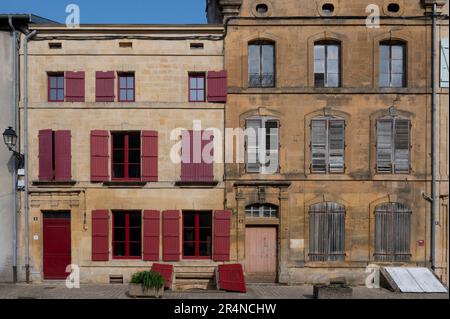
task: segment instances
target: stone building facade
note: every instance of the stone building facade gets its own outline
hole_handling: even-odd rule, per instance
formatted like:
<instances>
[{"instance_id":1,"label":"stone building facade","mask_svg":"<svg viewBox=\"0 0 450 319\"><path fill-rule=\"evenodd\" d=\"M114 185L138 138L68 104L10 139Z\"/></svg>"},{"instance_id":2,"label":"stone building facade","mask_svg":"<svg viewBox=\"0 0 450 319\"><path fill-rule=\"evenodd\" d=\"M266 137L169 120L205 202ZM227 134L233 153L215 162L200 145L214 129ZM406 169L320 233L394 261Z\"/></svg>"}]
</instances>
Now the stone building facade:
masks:
<instances>
[{"instance_id":1,"label":"stone building facade","mask_svg":"<svg viewBox=\"0 0 450 319\"><path fill-rule=\"evenodd\" d=\"M173 131L206 130L213 127L222 132L224 123L224 88L222 26L206 25L140 26L89 25L70 30L62 26L36 26L37 35L29 43L29 102L28 106L29 158L29 197L30 279L35 282L50 279L65 279L65 265L74 264L72 270L79 266L81 282L107 283L116 280L128 281L133 272L151 267L152 262L169 262L176 266L177 286L204 286L209 284L219 259L213 236L218 236L216 221L224 206L223 165L215 164L186 168L171 159L171 152L181 137ZM193 282L192 271L199 273ZM199 120L201 128L193 127ZM183 153L185 145L183 140L181 147ZM22 244L22 256L26 249ZM216 142L221 145L219 135Z\"/></svg>"},{"instance_id":2,"label":"stone building facade","mask_svg":"<svg viewBox=\"0 0 450 319\"><path fill-rule=\"evenodd\" d=\"M248 159L256 148L266 148L269 159L278 165L277 170L263 174L265 163L252 167L241 164L225 164L226 207L234 212L231 238L232 260L243 263L248 280L288 283L327 282L331 277L344 276L352 283L364 284L368 264L430 266L430 204L426 198L431 189L431 19L425 17L430 11L430 4L436 2L438 12L447 18L438 19L436 41L443 51L437 62L441 67L441 72L436 72L439 151L435 272L448 285L448 113L448 4L444 1L372 1L381 16L378 27L367 28L368 1L219 0L214 4L219 12L209 13L210 23L224 22L226 30L225 47L225 67L228 72L228 101L225 108L225 127L272 127L274 133L260 138L263 144L247 140L246 153Z\"/></svg>"}]
</instances>

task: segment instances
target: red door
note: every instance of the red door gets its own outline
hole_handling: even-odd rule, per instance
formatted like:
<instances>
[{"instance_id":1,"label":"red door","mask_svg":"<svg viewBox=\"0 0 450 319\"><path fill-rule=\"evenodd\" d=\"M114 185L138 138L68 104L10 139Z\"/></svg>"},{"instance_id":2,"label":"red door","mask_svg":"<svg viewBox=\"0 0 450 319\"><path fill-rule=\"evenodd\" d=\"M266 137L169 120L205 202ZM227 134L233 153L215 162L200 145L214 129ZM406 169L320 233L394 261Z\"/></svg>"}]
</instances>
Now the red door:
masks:
<instances>
[{"instance_id":1,"label":"red door","mask_svg":"<svg viewBox=\"0 0 450 319\"><path fill-rule=\"evenodd\" d=\"M44 213L43 218L43 265L44 279L65 279L70 274L65 272L67 265L71 264L71 246L70 213L60 212L55 213Z\"/></svg>"}]
</instances>

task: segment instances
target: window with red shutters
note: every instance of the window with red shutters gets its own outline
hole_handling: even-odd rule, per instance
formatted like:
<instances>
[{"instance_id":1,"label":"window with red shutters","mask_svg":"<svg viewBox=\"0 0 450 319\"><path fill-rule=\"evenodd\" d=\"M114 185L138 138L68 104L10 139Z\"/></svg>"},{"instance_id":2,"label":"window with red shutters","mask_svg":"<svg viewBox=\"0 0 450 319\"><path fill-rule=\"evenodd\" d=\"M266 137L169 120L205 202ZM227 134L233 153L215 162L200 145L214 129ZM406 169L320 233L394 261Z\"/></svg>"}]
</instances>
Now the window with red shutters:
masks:
<instances>
[{"instance_id":1,"label":"window with red shutters","mask_svg":"<svg viewBox=\"0 0 450 319\"><path fill-rule=\"evenodd\" d=\"M48 130L41 130L39 133L39 181L71 181L71 132L67 130L56 131Z\"/></svg>"},{"instance_id":2,"label":"window with red shutters","mask_svg":"<svg viewBox=\"0 0 450 319\"><path fill-rule=\"evenodd\" d=\"M190 73L189 76L189 102L205 102L206 98L206 84L205 77L206 79L205 73Z\"/></svg>"},{"instance_id":3,"label":"window with red shutters","mask_svg":"<svg viewBox=\"0 0 450 319\"><path fill-rule=\"evenodd\" d=\"M134 102L135 100L135 74L131 72L126 72L128 73L118 73L118 86L119 102Z\"/></svg>"},{"instance_id":4,"label":"window with red shutters","mask_svg":"<svg viewBox=\"0 0 450 319\"><path fill-rule=\"evenodd\" d=\"M143 213L143 261L159 261L160 234L160 211L156 210L145 210Z\"/></svg>"},{"instance_id":5,"label":"window with red shutters","mask_svg":"<svg viewBox=\"0 0 450 319\"><path fill-rule=\"evenodd\" d=\"M51 102L63 102L64 100L64 73L60 72L57 72L53 73L49 72L48 75L48 101Z\"/></svg>"},{"instance_id":6,"label":"window with red shutters","mask_svg":"<svg viewBox=\"0 0 450 319\"><path fill-rule=\"evenodd\" d=\"M113 213L113 227L112 231L113 235L113 240L112 244L113 250L113 259L141 259L142 236L141 223L142 225L141 216L141 212L128 212L118 211Z\"/></svg>"},{"instance_id":7,"label":"window with red shutters","mask_svg":"<svg viewBox=\"0 0 450 319\"><path fill-rule=\"evenodd\" d=\"M92 250L92 261L109 261L109 210L93 210L92 213Z\"/></svg>"},{"instance_id":8,"label":"window with red shutters","mask_svg":"<svg viewBox=\"0 0 450 319\"><path fill-rule=\"evenodd\" d=\"M211 258L212 244L212 214L209 212L189 211L191 212L183 212L183 258L188 259L207 259Z\"/></svg>"},{"instance_id":9,"label":"window with red shutters","mask_svg":"<svg viewBox=\"0 0 450 319\"><path fill-rule=\"evenodd\" d=\"M214 261L230 261L230 239L231 221L232 211L216 211L214 214L214 244L213 257Z\"/></svg>"},{"instance_id":10,"label":"window with red shutters","mask_svg":"<svg viewBox=\"0 0 450 319\"><path fill-rule=\"evenodd\" d=\"M96 102L114 102L115 98L114 90L115 76L115 71L109 71L105 72L97 71L96 74Z\"/></svg>"},{"instance_id":11,"label":"window with red shutters","mask_svg":"<svg viewBox=\"0 0 450 319\"><path fill-rule=\"evenodd\" d=\"M95 130L91 132L91 181L96 182L101 182L108 181L109 177L109 171L108 167L109 157L109 131Z\"/></svg>"},{"instance_id":12,"label":"window with red shutters","mask_svg":"<svg viewBox=\"0 0 450 319\"><path fill-rule=\"evenodd\" d=\"M141 135L142 137L141 157L142 167L142 181L151 182L158 182L158 131L142 131Z\"/></svg>"},{"instance_id":13,"label":"window with red shutters","mask_svg":"<svg viewBox=\"0 0 450 319\"><path fill-rule=\"evenodd\" d=\"M216 72L210 71L207 76L208 78L208 102L216 102L225 103L227 100L227 71L223 70L223 71Z\"/></svg>"},{"instance_id":14,"label":"window with red shutters","mask_svg":"<svg viewBox=\"0 0 450 319\"><path fill-rule=\"evenodd\" d=\"M181 181L186 182L212 182L214 179L214 137L212 131L182 131L182 150L181 173Z\"/></svg>"},{"instance_id":15,"label":"window with red shutters","mask_svg":"<svg viewBox=\"0 0 450 319\"><path fill-rule=\"evenodd\" d=\"M141 180L141 136L140 132L111 132L112 140L112 180Z\"/></svg>"},{"instance_id":16,"label":"window with red shutters","mask_svg":"<svg viewBox=\"0 0 450 319\"><path fill-rule=\"evenodd\" d=\"M65 72L66 88L66 102L85 102L85 71L80 71L78 72Z\"/></svg>"},{"instance_id":17,"label":"window with red shutters","mask_svg":"<svg viewBox=\"0 0 450 319\"><path fill-rule=\"evenodd\" d=\"M163 220L162 230L163 232L163 261L180 261L180 212L177 210L168 210L162 212Z\"/></svg>"}]
</instances>

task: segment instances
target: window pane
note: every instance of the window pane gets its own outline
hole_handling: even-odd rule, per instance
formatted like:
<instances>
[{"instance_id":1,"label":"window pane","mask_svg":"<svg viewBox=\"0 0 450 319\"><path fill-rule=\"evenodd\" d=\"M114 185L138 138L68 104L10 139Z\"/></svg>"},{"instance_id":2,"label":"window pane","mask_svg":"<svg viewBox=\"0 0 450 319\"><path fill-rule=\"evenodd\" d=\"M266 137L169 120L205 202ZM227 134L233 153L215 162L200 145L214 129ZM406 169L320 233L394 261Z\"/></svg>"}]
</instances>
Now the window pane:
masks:
<instances>
[{"instance_id":1,"label":"window pane","mask_svg":"<svg viewBox=\"0 0 450 319\"><path fill-rule=\"evenodd\" d=\"M330 59L336 60L339 60L339 45L328 45L327 52L327 57L330 61Z\"/></svg>"},{"instance_id":2,"label":"window pane","mask_svg":"<svg viewBox=\"0 0 450 319\"><path fill-rule=\"evenodd\" d=\"M327 65L327 72L330 73L339 73L339 64L338 60L328 60Z\"/></svg>"},{"instance_id":3,"label":"window pane","mask_svg":"<svg viewBox=\"0 0 450 319\"><path fill-rule=\"evenodd\" d=\"M114 256L120 256L118 257L125 256L125 243L114 243L114 253L113 251Z\"/></svg>"},{"instance_id":4,"label":"window pane","mask_svg":"<svg viewBox=\"0 0 450 319\"><path fill-rule=\"evenodd\" d=\"M195 256L195 244L193 243L184 243L184 256Z\"/></svg>"},{"instance_id":5,"label":"window pane","mask_svg":"<svg viewBox=\"0 0 450 319\"><path fill-rule=\"evenodd\" d=\"M114 236L113 234L114 241L119 241L117 242L125 241L125 228L114 228Z\"/></svg>"},{"instance_id":6,"label":"window pane","mask_svg":"<svg viewBox=\"0 0 450 319\"><path fill-rule=\"evenodd\" d=\"M394 87L403 87L403 75L401 74L392 74L392 81L391 86Z\"/></svg>"},{"instance_id":7,"label":"window pane","mask_svg":"<svg viewBox=\"0 0 450 319\"><path fill-rule=\"evenodd\" d=\"M127 96L126 101L133 101L134 99L134 89L127 89Z\"/></svg>"},{"instance_id":8,"label":"window pane","mask_svg":"<svg viewBox=\"0 0 450 319\"><path fill-rule=\"evenodd\" d=\"M50 76L50 88L56 88L57 84L57 80L58 78L54 76Z\"/></svg>"},{"instance_id":9,"label":"window pane","mask_svg":"<svg viewBox=\"0 0 450 319\"><path fill-rule=\"evenodd\" d=\"M137 257L137 256L141 256L141 243L131 243L130 246L130 256Z\"/></svg>"},{"instance_id":10,"label":"window pane","mask_svg":"<svg viewBox=\"0 0 450 319\"><path fill-rule=\"evenodd\" d=\"M184 220L184 225L185 227L189 226L190 227L194 227L195 225L195 214L191 213L185 213L183 214Z\"/></svg>"},{"instance_id":11,"label":"window pane","mask_svg":"<svg viewBox=\"0 0 450 319\"><path fill-rule=\"evenodd\" d=\"M134 76L128 76L127 79L127 88L134 88Z\"/></svg>"},{"instance_id":12,"label":"window pane","mask_svg":"<svg viewBox=\"0 0 450 319\"><path fill-rule=\"evenodd\" d=\"M249 48L249 73L252 74L259 74L260 72L260 46L258 45L250 45Z\"/></svg>"},{"instance_id":13,"label":"window pane","mask_svg":"<svg viewBox=\"0 0 450 319\"><path fill-rule=\"evenodd\" d=\"M128 177L131 178L139 178L141 177L140 168L140 164L137 165L133 164L129 164Z\"/></svg>"},{"instance_id":14,"label":"window pane","mask_svg":"<svg viewBox=\"0 0 450 319\"><path fill-rule=\"evenodd\" d=\"M403 60L393 60L392 63L392 73L398 73L396 74L403 73Z\"/></svg>"},{"instance_id":15,"label":"window pane","mask_svg":"<svg viewBox=\"0 0 450 319\"><path fill-rule=\"evenodd\" d=\"M197 101L204 101L204 92L203 90L199 90L198 92L197 90Z\"/></svg>"},{"instance_id":16,"label":"window pane","mask_svg":"<svg viewBox=\"0 0 450 319\"><path fill-rule=\"evenodd\" d=\"M388 45L381 45L380 48L380 60L388 61L390 58L390 50Z\"/></svg>"},{"instance_id":17,"label":"window pane","mask_svg":"<svg viewBox=\"0 0 450 319\"><path fill-rule=\"evenodd\" d=\"M64 99L64 89L58 89L58 94L57 98L59 101L63 101Z\"/></svg>"},{"instance_id":18,"label":"window pane","mask_svg":"<svg viewBox=\"0 0 450 319\"><path fill-rule=\"evenodd\" d=\"M390 71L390 67L389 60L387 59L382 59L380 62L380 73L388 74Z\"/></svg>"},{"instance_id":19,"label":"window pane","mask_svg":"<svg viewBox=\"0 0 450 319\"><path fill-rule=\"evenodd\" d=\"M313 76L315 76L315 86L318 87L324 87L325 85L325 77L324 73L317 73Z\"/></svg>"},{"instance_id":20,"label":"window pane","mask_svg":"<svg viewBox=\"0 0 450 319\"><path fill-rule=\"evenodd\" d=\"M206 257L211 255L211 244L209 243L200 243L199 246L199 252L200 256Z\"/></svg>"},{"instance_id":21,"label":"window pane","mask_svg":"<svg viewBox=\"0 0 450 319\"><path fill-rule=\"evenodd\" d=\"M58 79L58 88L64 88L64 76L59 76Z\"/></svg>"},{"instance_id":22,"label":"window pane","mask_svg":"<svg viewBox=\"0 0 450 319\"><path fill-rule=\"evenodd\" d=\"M330 87L338 87L339 85L339 75L335 73L331 73L333 74L328 74L328 79L327 86Z\"/></svg>"},{"instance_id":23,"label":"window pane","mask_svg":"<svg viewBox=\"0 0 450 319\"><path fill-rule=\"evenodd\" d=\"M123 149L125 144L124 141L124 134L113 134L113 148L118 148Z\"/></svg>"},{"instance_id":24,"label":"window pane","mask_svg":"<svg viewBox=\"0 0 450 319\"><path fill-rule=\"evenodd\" d=\"M203 89L204 87L204 83L205 79L202 77L198 77L197 80L197 88L199 89Z\"/></svg>"},{"instance_id":25,"label":"window pane","mask_svg":"<svg viewBox=\"0 0 450 319\"><path fill-rule=\"evenodd\" d=\"M314 63L314 72L317 73L325 73L325 60L315 60Z\"/></svg>"},{"instance_id":26,"label":"window pane","mask_svg":"<svg viewBox=\"0 0 450 319\"><path fill-rule=\"evenodd\" d=\"M385 73L381 73L383 74L380 74L380 84L379 82L380 87L389 87L390 85L390 75Z\"/></svg>"},{"instance_id":27,"label":"window pane","mask_svg":"<svg viewBox=\"0 0 450 319\"><path fill-rule=\"evenodd\" d=\"M54 101L57 100L57 90L51 89L50 92L50 101Z\"/></svg>"},{"instance_id":28,"label":"window pane","mask_svg":"<svg viewBox=\"0 0 450 319\"><path fill-rule=\"evenodd\" d=\"M140 242L141 240L141 229L139 228L131 228L130 231L130 241L135 242Z\"/></svg>"},{"instance_id":29,"label":"window pane","mask_svg":"<svg viewBox=\"0 0 450 319\"><path fill-rule=\"evenodd\" d=\"M202 241L210 241L211 239L211 228L200 228L199 231L199 240Z\"/></svg>"},{"instance_id":30,"label":"window pane","mask_svg":"<svg viewBox=\"0 0 450 319\"><path fill-rule=\"evenodd\" d=\"M197 101L197 91L195 90L191 90L190 93L190 101Z\"/></svg>"},{"instance_id":31,"label":"window pane","mask_svg":"<svg viewBox=\"0 0 450 319\"><path fill-rule=\"evenodd\" d=\"M120 100L123 101L127 101L127 90L123 89L121 89L120 92Z\"/></svg>"},{"instance_id":32,"label":"window pane","mask_svg":"<svg viewBox=\"0 0 450 319\"><path fill-rule=\"evenodd\" d=\"M114 213L114 226L117 227L125 227L125 214L123 213Z\"/></svg>"},{"instance_id":33,"label":"window pane","mask_svg":"<svg viewBox=\"0 0 450 319\"><path fill-rule=\"evenodd\" d=\"M113 162L119 164L123 164L124 162L124 151L122 150L117 150L113 151Z\"/></svg>"},{"instance_id":34,"label":"window pane","mask_svg":"<svg viewBox=\"0 0 450 319\"><path fill-rule=\"evenodd\" d=\"M263 68L262 73L267 74L273 74L274 72L274 46L272 45L263 45L262 48L262 66Z\"/></svg>"},{"instance_id":35,"label":"window pane","mask_svg":"<svg viewBox=\"0 0 450 319\"><path fill-rule=\"evenodd\" d=\"M133 150L129 151L129 157L128 162L131 164L139 164L140 162L140 150Z\"/></svg>"},{"instance_id":36,"label":"window pane","mask_svg":"<svg viewBox=\"0 0 450 319\"><path fill-rule=\"evenodd\" d=\"M141 140L140 133L129 133L128 142L129 148L137 149L140 148L140 142Z\"/></svg>"},{"instance_id":37,"label":"window pane","mask_svg":"<svg viewBox=\"0 0 450 319\"><path fill-rule=\"evenodd\" d=\"M325 60L325 46L323 45L315 45L314 50L314 59L317 60Z\"/></svg>"},{"instance_id":38,"label":"window pane","mask_svg":"<svg viewBox=\"0 0 450 319\"><path fill-rule=\"evenodd\" d=\"M200 213L199 218L199 226L202 227L211 227L212 225L212 214L210 213Z\"/></svg>"},{"instance_id":39,"label":"window pane","mask_svg":"<svg viewBox=\"0 0 450 319\"><path fill-rule=\"evenodd\" d=\"M403 46L401 45L393 45L392 48L392 59L396 60L399 59L403 59Z\"/></svg>"},{"instance_id":40,"label":"window pane","mask_svg":"<svg viewBox=\"0 0 450 319\"><path fill-rule=\"evenodd\" d=\"M194 241L195 239L195 229L193 228L184 228L184 241Z\"/></svg>"},{"instance_id":41,"label":"window pane","mask_svg":"<svg viewBox=\"0 0 450 319\"><path fill-rule=\"evenodd\" d=\"M124 165L120 164L114 164L113 167L113 177L116 178L123 178L125 177L124 170Z\"/></svg>"},{"instance_id":42,"label":"window pane","mask_svg":"<svg viewBox=\"0 0 450 319\"><path fill-rule=\"evenodd\" d=\"M120 76L119 83L121 89L125 89L127 84L127 78L124 76Z\"/></svg>"},{"instance_id":43,"label":"window pane","mask_svg":"<svg viewBox=\"0 0 450 319\"><path fill-rule=\"evenodd\" d=\"M141 214L138 212L134 213L130 213L129 216L129 223L130 227L140 227L141 225Z\"/></svg>"}]
</instances>

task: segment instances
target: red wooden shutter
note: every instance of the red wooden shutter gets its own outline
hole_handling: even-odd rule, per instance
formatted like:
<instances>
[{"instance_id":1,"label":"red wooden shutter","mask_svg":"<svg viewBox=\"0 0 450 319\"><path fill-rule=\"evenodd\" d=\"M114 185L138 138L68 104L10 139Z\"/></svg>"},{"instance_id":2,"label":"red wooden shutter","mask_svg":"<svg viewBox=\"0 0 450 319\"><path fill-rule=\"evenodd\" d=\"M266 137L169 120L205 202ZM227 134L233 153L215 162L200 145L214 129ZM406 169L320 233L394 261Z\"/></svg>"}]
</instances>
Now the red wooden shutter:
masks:
<instances>
[{"instance_id":1,"label":"red wooden shutter","mask_svg":"<svg viewBox=\"0 0 450 319\"><path fill-rule=\"evenodd\" d=\"M214 142L214 136L211 131L211 133L209 140L203 140L203 137L202 140L202 159L200 164L197 164L198 167L197 172L197 180L202 181L213 181L214 179L214 170L213 172L214 164L214 159L211 163L207 163L205 158L203 158L205 147L209 144ZM214 147L211 152L211 153L207 155L214 156ZM205 135L205 131L202 131L202 137L204 133Z\"/></svg>"},{"instance_id":2,"label":"red wooden shutter","mask_svg":"<svg viewBox=\"0 0 450 319\"><path fill-rule=\"evenodd\" d=\"M158 182L158 131L142 131L142 143L141 147L142 161L142 180L149 182Z\"/></svg>"},{"instance_id":3,"label":"red wooden shutter","mask_svg":"<svg viewBox=\"0 0 450 319\"><path fill-rule=\"evenodd\" d=\"M212 71L208 72L208 101L211 102L220 102L225 103L227 100L227 71L222 71L216 72Z\"/></svg>"},{"instance_id":4,"label":"red wooden shutter","mask_svg":"<svg viewBox=\"0 0 450 319\"><path fill-rule=\"evenodd\" d=\"M195 175L195 167L193 163L193 149L192 151L193 131L183 131L182 136L182 151L181 174L181 181L192 181ZM185 159L183 154L190 154Z\"/></svg>"},{"instance_id":5,"label":"red wooden shutter","mask_svg":"<svg viewBox=\"0 0 450 319\"><path fill-rule=\"evenodd\" d=\"M109 180L109 171L108 167L109 157L109 144L108 146L109 139L109 135L108 131L93 130L95 131L91 131L91 181L96 182L101 182Z\"/></svg>"},{"instance_id":6,"label":"red wooden shutter","mask_svg":"<svg viewBox=\"0 0 450 319\"><path fill-rule=\"evenodd\" d=\"M160 240L159 242L160 234L160 211L154 210L145 210L143 214L143 261L159 261L159 252Z\"/></svg>"},{"instance_id":7,"label":"red wooden shutter","mask_svg":"<svg viewBox=\"0 0 450 319\"><path fill-rule=\"evenodd\" d=\"M114 92L115 76L115 72L113 71L101 72L103 71L96 71L96 102L114 102L115 98Z\"/></svg>"},{"instance_id":8,"label":"red wooden shutter","mask_svg":"<svg viewBox=\"0 0 450 319\"><path fill-rule=\"evenodd\" d=\"M85 82L84 84L85 74L83 70L79 72L65 72L66 88L66 102L85 102Z\"/></svg>"},{"instance_id":9,"label":"red wooden shutter","mask_svg":"<svg viewBox=\"0 0 450 319\"><path fill-rule=\"evenodd\" d=\"M232 264L230 265L219 265L218 267L219 279L219 283L220 289L230 291L234 291L244 293L246 292L246 287L245 280L243 272L242 264Z\"/></svg>"},{"instance_id":10,"label":"red wooden shutter","mask_svg":"<svg viewBox=\"0 0 450 319\"><path fill-rule=\"evenodd\" d=\"M92 261L109 261L109 210L93 210L92 213Z\"/></svg>"},{"instance_id":11,"label":"red wooden shutter","mask_svg":"<svg viewBox=\"0 0 450 319\"><path fill-rule=\"evenodd\" d=\"M213 257L214 261L230 261L230 237L231 221L232 211L215 211L214 218L214 239L213 248L214 246Z\"/></svg>"},{"instance_id":12,"label":"red wooden shutter","mask_svg":"<svg viewBox=\"0 0 450 319\"><path fill-rule=\"evenodd\" d=\"M173 271L173 265L169 264L165 264L153 263L151 269L152 271L157 272L162 276L164 277L165 281L165 288L171 288L172 283Z\"/></svg>"},{"instance_id":13,"label":"red wooden shutter","mask_svg":"<svg viewBox=\"0 0 450 319\"><path fill-rule=\"evenodd\" d=\"M53 131L48 129L46 130L40 130L39 133L39 180L44 181L48 181L53 180Z\"/></svg>"},{"instance_id":14,"label":"red wooden shutter","mask_svg":"<svg viewBox=\"0 0 450 319\"><path fill-rule=\"evenodd\" d=\"M62 181L70 181L72 177L71 174L71 131L67 130L63 130L59 131L55 131L54 137L55 139L55 156L54 154L55 162L55 180Z\"/></svg>"},{"instance_id":15,"label":"red wooden shutter","mask_svg":"<svg viewBox=\"0 0 450 319\"><path fill-rule=\"evenodd\" d=\"M177 210L168 210L163 212L163 261L180 261L180 226L179 228L180 220L180 212Z\"/></svg>"}]
</instances>

